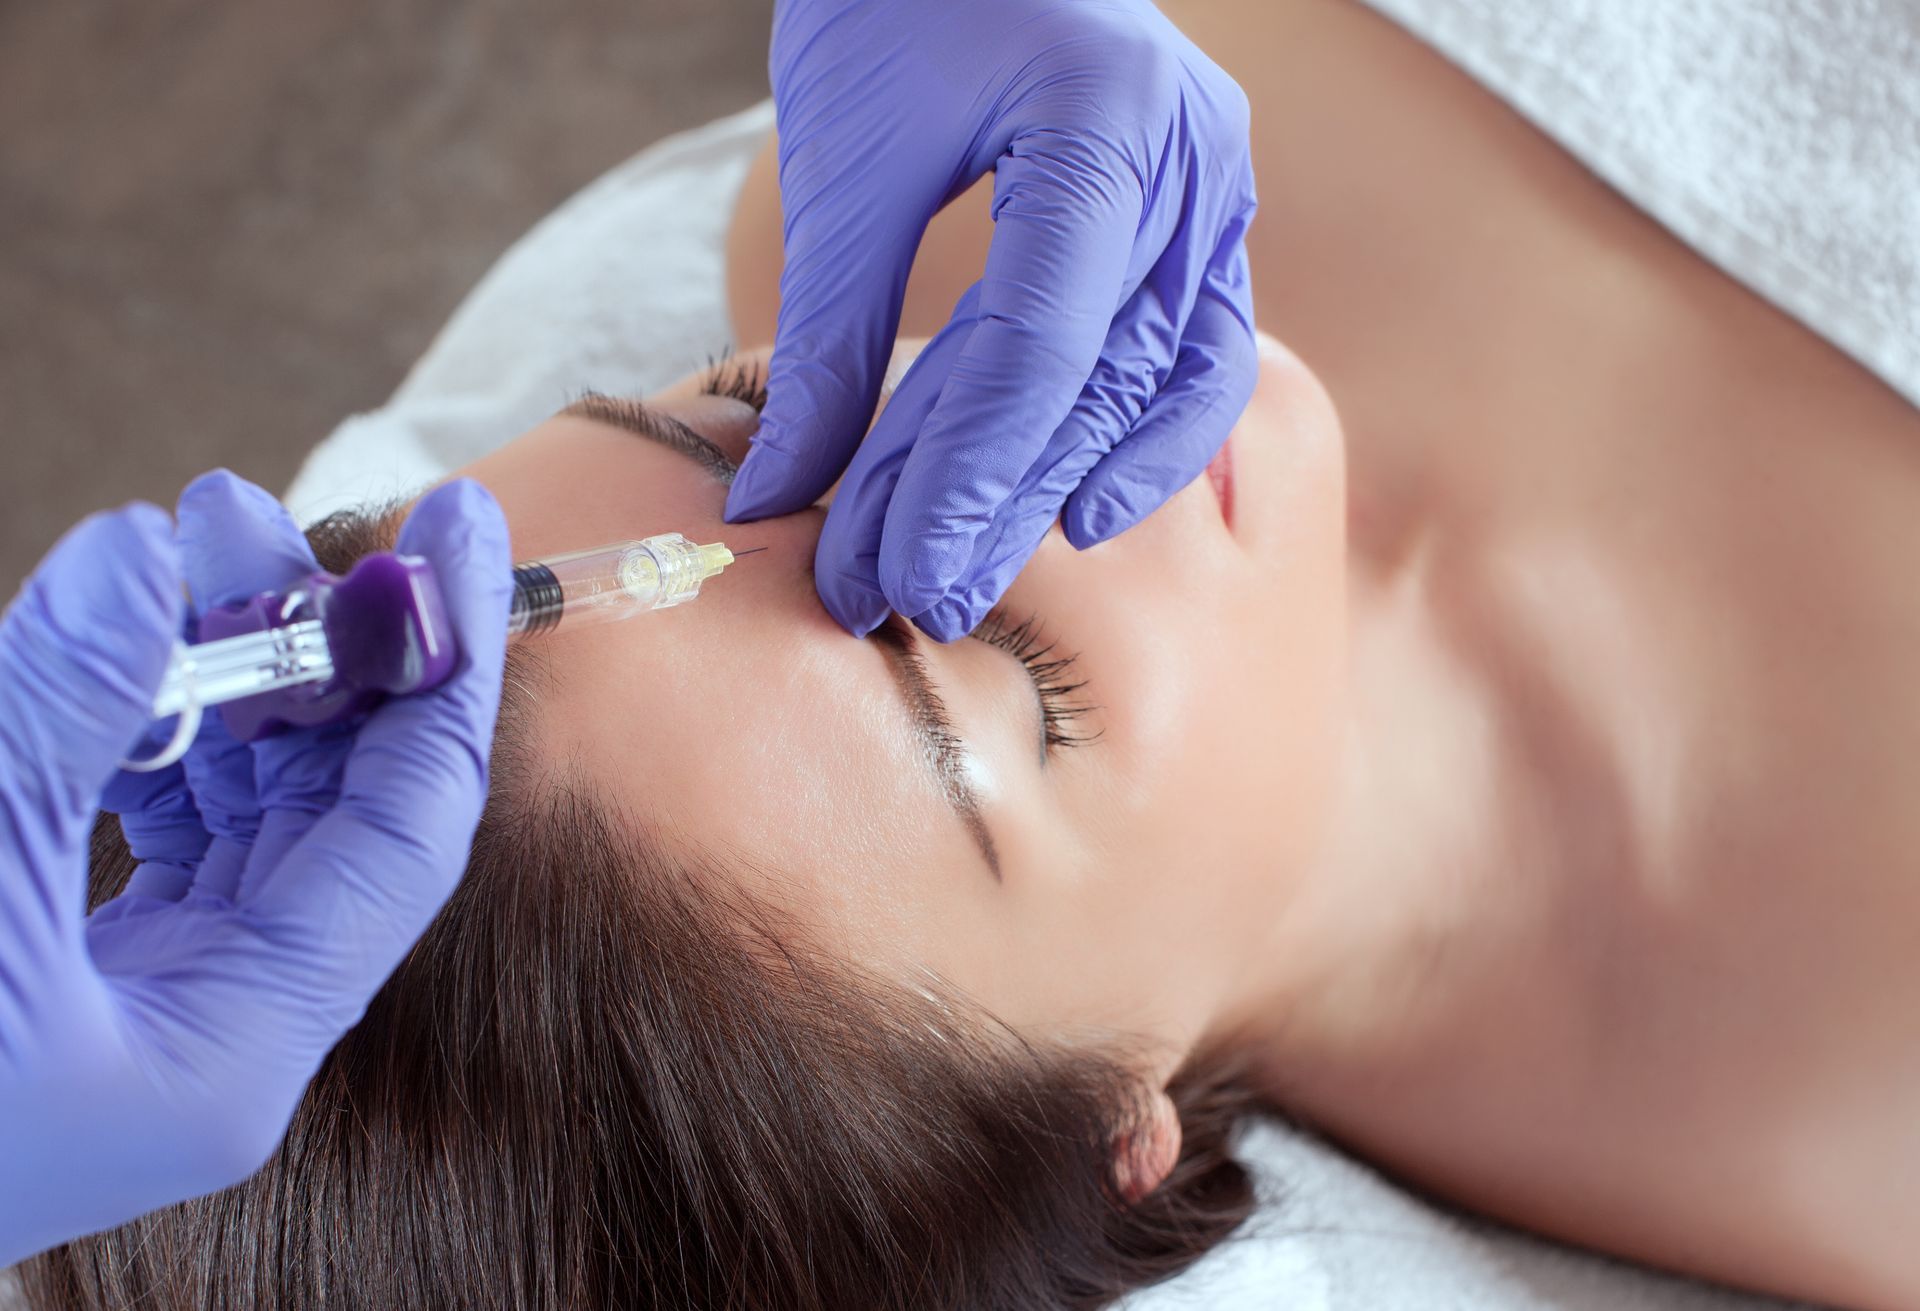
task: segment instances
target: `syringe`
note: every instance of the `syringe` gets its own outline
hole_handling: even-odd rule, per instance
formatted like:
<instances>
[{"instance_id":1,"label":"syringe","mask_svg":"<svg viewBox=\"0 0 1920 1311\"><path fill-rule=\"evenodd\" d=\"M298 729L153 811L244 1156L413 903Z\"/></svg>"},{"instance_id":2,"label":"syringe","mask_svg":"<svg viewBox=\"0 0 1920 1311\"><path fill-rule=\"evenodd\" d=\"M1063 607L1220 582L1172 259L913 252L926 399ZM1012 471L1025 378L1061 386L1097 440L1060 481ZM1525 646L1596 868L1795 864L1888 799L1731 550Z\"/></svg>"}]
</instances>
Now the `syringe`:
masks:
<instances>
[{"instance_id":1,"label":"syringe","mask_svg":"<svg viewBox=\"0 0 1920 1311\"><path fill-rule=\"evenodd\" d=\"M343 578L316 571L285 591L262 594L241 605L215 608L201 619L201 643L180 646L155 698L155 719L182 716L171 743L154 760L126 764L131 769L159 769L179 758L196 736L203 708L220 704L231 732L246 741L289 727L331 723L367 708L382 697L425 691L445 680L457 659L438 584L425 559L381 553L365 557ZM565 626L568 631L684 604L698 597L702 583L731 564L736 556L723 543L696 544L677 532L517 564L508 623L509 640L525 641Z\"/></svg>"},{"instance_id":2,"label":"syringe","mask_svg":"<svg viewBox=\"0 0 1920 1311\"><path fill-rule=\"evenodd\" d=\"M508 626L509 635L531 637L553 630L564 619L570 630L586 623L603 623L682 604L698 596L701 583L733 562L736 556L722 543L698 545L676 532L523 563L514 569L514 594Z\"/></svg>"}]
</instances>

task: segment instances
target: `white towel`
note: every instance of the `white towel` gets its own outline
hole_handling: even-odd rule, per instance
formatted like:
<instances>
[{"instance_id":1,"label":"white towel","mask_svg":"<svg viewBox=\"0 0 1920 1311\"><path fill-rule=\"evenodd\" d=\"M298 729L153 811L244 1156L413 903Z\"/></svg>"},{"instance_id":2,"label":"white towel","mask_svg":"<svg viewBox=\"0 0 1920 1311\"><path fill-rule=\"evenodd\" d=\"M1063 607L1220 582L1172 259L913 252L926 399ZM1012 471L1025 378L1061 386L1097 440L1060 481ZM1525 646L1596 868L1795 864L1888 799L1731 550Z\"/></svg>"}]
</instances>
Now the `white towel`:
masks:
<instances>
[{"instance_id":1,"label":"white towel","mask_svg":"<svg viewBox=\"0 0 1920 1311\"><path fill-rule=\"evenodd\" d=\"M1451 59L1704 256L1847 352L1920 406L1920 5L1913 0L1365 0Z\"/></svg>"}]
</instances>

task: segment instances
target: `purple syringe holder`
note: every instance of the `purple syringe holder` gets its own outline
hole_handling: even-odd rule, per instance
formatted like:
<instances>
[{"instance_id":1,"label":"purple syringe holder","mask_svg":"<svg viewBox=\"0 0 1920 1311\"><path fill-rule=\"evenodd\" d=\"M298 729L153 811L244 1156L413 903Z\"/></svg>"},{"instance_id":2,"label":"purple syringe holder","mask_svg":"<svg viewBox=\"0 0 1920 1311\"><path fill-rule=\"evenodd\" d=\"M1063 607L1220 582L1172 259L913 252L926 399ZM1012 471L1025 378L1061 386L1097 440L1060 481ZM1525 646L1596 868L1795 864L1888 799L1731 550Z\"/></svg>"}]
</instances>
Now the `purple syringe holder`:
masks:
<instances>
[{"instance_id":1,"label":"purple syringe holder","mask_svg":"<svg viewBox=\"0 0 1920 1311\"><path fill-rule=\"evenodd\" d=\"M240 605L216 607L201 618L198 637L205 642L316 619L321 622L334 668L333 677L233 701L219 707L231 734L248 742L291 728L332 724L369 710L385 697L426 691L446 681L458 657L440 588L427 560L381 552L362 558L343 578L317 571L289 588L259 595Z\"/></svg>"}]
</instances>

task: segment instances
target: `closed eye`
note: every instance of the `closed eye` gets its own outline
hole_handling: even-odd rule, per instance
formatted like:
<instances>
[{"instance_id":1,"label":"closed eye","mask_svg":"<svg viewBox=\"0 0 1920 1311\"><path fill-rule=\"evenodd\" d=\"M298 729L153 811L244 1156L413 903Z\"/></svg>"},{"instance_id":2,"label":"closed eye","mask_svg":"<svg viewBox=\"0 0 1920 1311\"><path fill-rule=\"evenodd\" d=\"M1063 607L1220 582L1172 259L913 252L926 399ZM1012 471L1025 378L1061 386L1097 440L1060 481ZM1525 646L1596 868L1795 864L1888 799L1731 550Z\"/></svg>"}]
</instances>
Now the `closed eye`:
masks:
<instances>
[{"instance_id":1,"label":"closed eye","mask_svg":"<svg viewBox=\"0 0 1920 1311\"><path fill-rule=\"evenodd\" d=\"M1031 615L1017 623L1010 622L998 608L967 636L1003 649L1020 661L1033 685L1039 709L1039 749L1042 765L1055 750L1087 744L1101 736L1098 730L1091 733L1076 731L1074 722L1096 707L1077 696L1086 686L1086 680L1073 677L1076 655L1056 655L1057 643L1043 639L1039 616Z\"/></svg>"},{"instance_id":2,"label":"closed eye","mask_svg":"<svg viewBox=\"0 0 1920 1311\"><path fill-rule=\"evenodd\" d=\"M729 398L743 402L758 412L764 411L768 398L766 365L763 361L744 356L729 354L710 361L700 385L703 394Z\"/></svg>"}]
</instances>

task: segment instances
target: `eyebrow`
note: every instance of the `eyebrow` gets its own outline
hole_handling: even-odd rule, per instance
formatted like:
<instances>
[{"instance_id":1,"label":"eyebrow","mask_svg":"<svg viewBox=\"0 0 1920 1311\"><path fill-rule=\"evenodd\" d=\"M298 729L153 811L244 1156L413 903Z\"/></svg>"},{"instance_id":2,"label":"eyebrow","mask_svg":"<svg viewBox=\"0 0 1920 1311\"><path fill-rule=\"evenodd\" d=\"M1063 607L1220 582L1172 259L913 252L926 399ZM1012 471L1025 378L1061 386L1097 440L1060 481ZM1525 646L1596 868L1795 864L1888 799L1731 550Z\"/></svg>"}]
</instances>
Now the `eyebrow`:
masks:
<instances>
[{"instance_id":1,"label":"eyebrow","mask_svg":"<svg viewBox=\"0 0 1920 1311\"><path fill-rule=\"evenodd\" d=\"M916 635L904 627L886 623L869 634L887 656L936 784L973 838L996 881L1002 877L997 849L985 821L979 798L968 776L966 745L954 729L952 718L930 677Z\"/></svg>"},{"instance_id":2,"label":"eyebrow","mask_svg":"<svg viewBox=\"0 0 1920 1311\"><path fill-rule=\"evenodd\" d=\"M1002 877L998 853L976 792L967 774L967 746L954 728L952 716L933 683L913 632L885 624L870 634L886 655L935 783L972 837L996 880ZM611 397L590 390L559 413L616 426L688 456L725 484L731 484L737 467L718 446L675 417L650 409L637 399Z\"/></svg>"},{"instance_id":3,"label":"eyebrow","mask_svg":"<svg viewBox=\"0 0 1920 1311\"><path fill-rule=\"evenodd\" d=\"M562 415L583 418L621 428L685 455L710 473L723 485L731 485L738 467L719 446L677 418L650 408L638 399L613 397L589 391L560 411Z\"/></svg>"}]
</instances>

